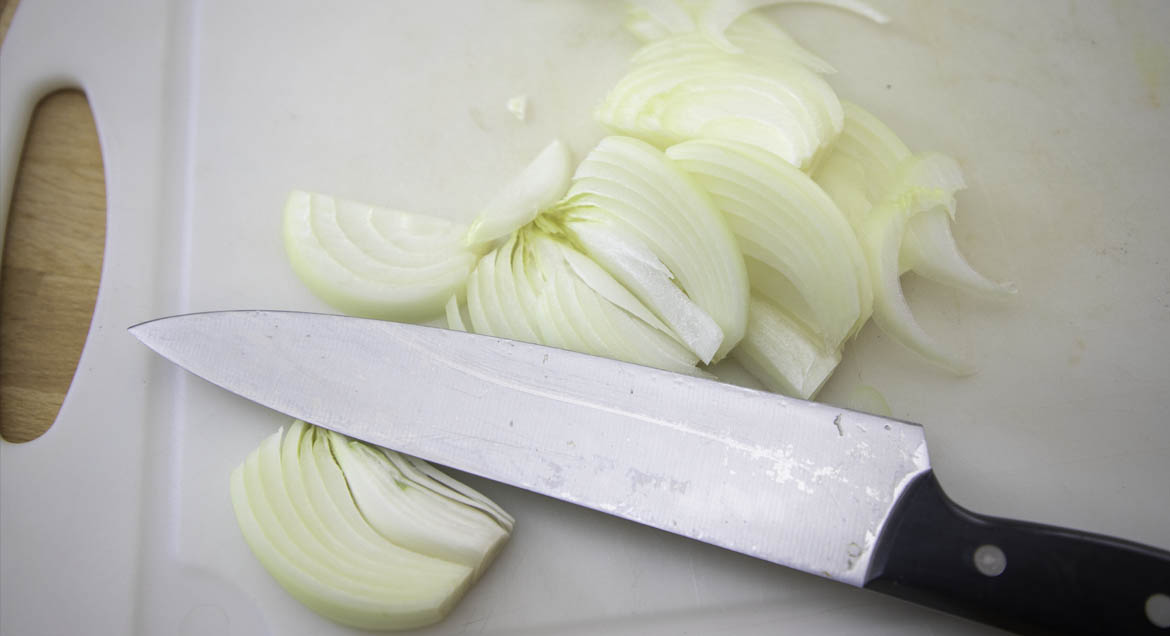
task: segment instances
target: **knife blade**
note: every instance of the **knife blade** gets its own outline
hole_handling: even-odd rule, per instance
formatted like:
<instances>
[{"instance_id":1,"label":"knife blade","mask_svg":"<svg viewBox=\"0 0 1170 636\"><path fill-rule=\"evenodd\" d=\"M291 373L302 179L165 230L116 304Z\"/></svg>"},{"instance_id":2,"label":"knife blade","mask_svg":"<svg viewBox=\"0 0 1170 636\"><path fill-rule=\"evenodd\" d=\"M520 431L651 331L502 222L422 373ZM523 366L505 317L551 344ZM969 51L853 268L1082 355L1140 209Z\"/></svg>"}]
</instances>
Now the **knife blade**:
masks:
<instances>
[{"instance_id":1,"label":"knife blade","mask_svg":"<svg viewBox=\"0 0 1170 636\"><path fill-rule=\"evenodd\" d=\"M182 315L145 322L129 330L148 347L196 375L237 394L290 416L430 461L855 586L865 587L1000 627L1031 633L1162 633L1170 621L1163 606L1170 603L1170 553L1154 547L1078 531L977 515L956 505L945 495L931 470L923 428L915 424L563 350L437 328L339 316L276 311L227 311Z\"/></svg>"}]
</instances>

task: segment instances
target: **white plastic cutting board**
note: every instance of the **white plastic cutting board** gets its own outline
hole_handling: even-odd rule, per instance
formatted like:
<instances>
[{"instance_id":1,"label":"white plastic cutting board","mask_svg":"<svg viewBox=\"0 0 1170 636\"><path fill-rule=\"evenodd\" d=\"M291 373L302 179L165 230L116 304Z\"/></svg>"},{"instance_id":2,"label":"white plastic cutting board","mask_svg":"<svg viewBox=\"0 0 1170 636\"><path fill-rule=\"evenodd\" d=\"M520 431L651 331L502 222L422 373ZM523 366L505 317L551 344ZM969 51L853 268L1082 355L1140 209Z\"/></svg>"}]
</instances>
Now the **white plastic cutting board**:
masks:
<instances>
[{"instance_id":1,"label":"white plastic cutting board","mask_svg":"<svg viewBox=\"0 0 1170 636\"><path fill-rule=\"evenodd\" d=\"M565 137L580 157L602 133L589 114L634 49L616 1L154 0L107 2L22 0L0 59L2 200L7 202L27 114L37 99L56 86L81 86L92 101L103 148L108 196L107 250L93 326L73 385L55 427L34 443L0 445L0 634L346 634L289 599L253 559L237 530L228 499L229 471L286 418L187 377L150 353L124 331L135 322L180 312L234 308L329 310L301 287L284 260L279 234L281 205L289 189L304 188L463 221L554 135ZM859 382L880 388L897 416L924 423L939 479L958 502L981 512L1071 526L1170 548L1170 334L1170 48L1170 2L872 0L894 19L884 28L834 10L796 5L772 11L796 37L841 69L831 81L841 94L876 112L918 150L937 149L959 158L971 189L960 195L959 240L973 262L992 276L1015 280L1022 291L1015 302L992 304L907 277L907 294L928 330L973 357L982 372L966 380L942 376L914 360L870 326L853 346L822 398L837 401ZM436 634L870 634L991 633L980 626L513 489L469 478L519 518L514 540ZM509 97L530 98L530 118L522 124L504 108Z\"/></svg>"}]
</instances>

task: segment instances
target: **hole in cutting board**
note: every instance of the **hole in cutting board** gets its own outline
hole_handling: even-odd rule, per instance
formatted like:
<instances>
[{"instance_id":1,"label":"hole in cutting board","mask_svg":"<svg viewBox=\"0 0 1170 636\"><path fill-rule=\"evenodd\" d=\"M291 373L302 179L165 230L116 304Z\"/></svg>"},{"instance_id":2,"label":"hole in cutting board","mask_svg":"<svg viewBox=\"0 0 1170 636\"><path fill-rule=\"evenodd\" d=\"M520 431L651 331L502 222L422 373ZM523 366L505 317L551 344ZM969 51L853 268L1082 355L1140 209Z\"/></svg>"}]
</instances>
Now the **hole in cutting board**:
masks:
<instances>
[{"instance_id":1,"label":"hole in cutting board","mask_svg":"<svg viewBox=\"0 0 1170 636\"><path fill-rule=\"evenodd\" d=\"M106 228L104 170L93 116L84 94L72 90L53 93L39 103L32 118L14 188L0 270L0 436L11 442L29 441L43 434L53 424L73 377L89 328L99 283Z\"/></svg>"}]
</instances>

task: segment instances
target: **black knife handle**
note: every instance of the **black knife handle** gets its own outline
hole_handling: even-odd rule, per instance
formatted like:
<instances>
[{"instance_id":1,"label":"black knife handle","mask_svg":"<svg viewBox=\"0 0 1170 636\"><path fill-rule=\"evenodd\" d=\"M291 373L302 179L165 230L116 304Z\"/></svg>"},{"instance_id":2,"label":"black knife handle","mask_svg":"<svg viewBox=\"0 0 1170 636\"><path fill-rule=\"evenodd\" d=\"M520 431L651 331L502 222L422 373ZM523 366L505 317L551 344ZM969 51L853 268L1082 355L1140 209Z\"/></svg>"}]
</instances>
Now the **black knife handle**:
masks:
<instances>
[{"instance_id":1,"label":"black knife handle","mask_svg":"<svg viewBox=\"0 0 1170 636\"><path fill-rule=\"evenodd\" d=\"M1022 634L1170 635L1170 627L1160 627L1151 621L1168 619L1159 612L1170 599L1170 552L1124 540L1062 528L984 516L963 509L947 497L932 472L926 472L909 484L876 543L867 588Z\"/></svg>"}]
</instances>

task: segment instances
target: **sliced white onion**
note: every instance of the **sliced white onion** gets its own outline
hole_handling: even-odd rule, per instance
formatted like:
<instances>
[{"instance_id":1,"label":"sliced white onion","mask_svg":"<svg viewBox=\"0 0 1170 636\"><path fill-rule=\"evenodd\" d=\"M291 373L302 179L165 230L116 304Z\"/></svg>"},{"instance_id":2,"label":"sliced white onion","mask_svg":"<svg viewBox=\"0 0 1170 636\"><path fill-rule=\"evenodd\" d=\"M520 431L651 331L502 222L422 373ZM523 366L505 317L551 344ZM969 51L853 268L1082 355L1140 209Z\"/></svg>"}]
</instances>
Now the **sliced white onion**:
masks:
<instances>
[{"instance_id":1,"label":"sliced white onion","mask_svg":"<svg viewBox=\"0 0 1170 636\"><path fill-rule=\"evenodd\" d=\"M460 308L458 297L453 295L448 300L445 306L445 313L448 329L463 331L468 331L466 326L469 321L464 315L464 311Z\"/></svg>"},{"instance_id":2,"label":"sliced white onion","mask_svg":"<svg viewBox=\"0 0 1170 636\"><path fill-rule=\"evenodd\" d=\"M678 338L675 334L627 289L616 280L595 261L574 249L563 249L565 259L576 275L588 286L608 301L673 338ZM655 262L660 263L655 257Z\"/></svg>"},{"instance_id":3,"label":"sliced white onion","mask_svg":"<svg viewBox=\"0 0 1170 636\"><path fill-rule=\"evenodd\" d=\"M466 241L469 246L493 241L507 235L532 221L541 211L559 201L568 189L573 171L573 160L570 149L558 138L544 148L519 174L493 197L480 212L467 231Z\"/></svg>"},{"instance_id":4,"label":"sliced white onion","mask_svg":"<svg viewBox=\"0 0 1170 636\"><path fill-rule=\"evenodd\" d=\"M286 202L283 229L286 252L295 272L312 292L342 312L365 317L404 321L422 321L439 315L450 295L462 293L465 280L475 263L479 251L463 245L465 227L442 220L313 193L293 191Z\"/></svg>"},{"instance_id":5,"label":"sliced white onion","mask_svg":"<svg viewBox=\"0 0 1170 636\"><path fill-rule=\"evenodd\" d=\"M748 328L742 340L730 356L771 391L803 399L812 399L828 379L840 361L840 350L826 350L821 339L808 333L799 323L769 301L753 295Z\"/></svg>"},{"instance_id":6,"label":"sliced white onion","mask_svg":"<svg viewBox=\"0 0 1170 636\"><path fill-rule=\"evenodd\" d=\"M937 282L978 294L1002 297L1016 292L1014 284L993 282L975 270L962 255L951 232L950 223L956 215L955 193L966 187L960 167L951 157L937 153L923 153L916 155L879 119L855 104L843 101L846 118L844 130L822 165L817 168L814 178L838 204L856 227L873 206L912 190L934 192L938 207L945 211L925 210L909 222L900 255L900 272L910 270Z\"/></svg>"},{"instance_id":7,"label":"sliced white onion","mask_svg":"<svg viewBox=\"0 0 1170 636\"><path fill-rule=\"evenodd\" d=\"M265 440L231 476L232 503L245 540L263 566L295 598L318 613L345 625L371 630L410 629L441 621L506 538L508 531L478 507L466 505L436 489L424 489L403 476L403 497L410 497L413 507L430 511L429 519L435 523L428 545L433 547L449 539L458 547L471 544L467 537L494 533L502 538L488 544L478 560L463 550L464 562L453 562L410 549L388 539L368 521L370 515L386 515L378 509L387 502L366 496L360 503L351 494L350 478L355 474L344 472L336 461L325 431L296 422L286 432L282 429ZM467 522L454 533L452 519ZM433 500L429 505L419 504L420 494ZM391 464L384 456L380 471ZM497 529L477 533L484 527Z\"/></svg>"},{"instance_id":8,"label":"sliced white onion","mask_svg":"<svg viewBox=\"0 0 1170 636\"><path fill-rule=\"evenodd\" d=\"M1016 285L1010 281L1000 282L992 281L973 268L959 250L951 231L950 216L945 208L936 208L919 214L911 220L899 255L901 271L913 270L917 274L941 284L971 292L994 297L1015 294L1017 290Z\"/></svg>"},{"instance_id":9,"label":"sliced white onion","mask_svg":"<svg viewBox=\"0 0 1170 636\"><path fill-rule=\"evenodd\" d=\"M630 235L612 224L579 222L571 225L576 239L593 260L609 272L652 309L703 362L709 363L720 348L724 335L718 323L675 284L671 273L638 238ZM654 262L648 262L647 257L652 257Z\"/></svg>"},{"instance_id":10,"label":"sliced white onion","mask_svg":"<svg viewBox=\"0 0 1170 636\"><path fill-rule=\"evenodd\" d=\"M859 228L859 237L869 263L874 293L873 318L880 328L929 362L958 375L965 375L975 372L972 365L944 349L922 329L915 319L904 297L899 279L899 252L907 225L914 216L928 208L920 206L913 192L899 198L880 204L872 209Z\"/></svg>"},{"instance_id":11,"label":"sliced white onion","mask_svg":"<svg viewBox=\"0 0 1170 636\"><path fill-rule=\"evenodd\" d=\"M1004 296L1016 290L1010 283L995 283L975 271L959 251L949 227L957 208L954 193L966 187L960 167L954 159L938 153L914 154L881 120L854 104L845 102L845 127L830 153L814 173L814 178L847 215L864 247L875 287L874 318L881 328L931 362L958 374L974 372L971 366L946 352L923 331L914 319L902 293L898 277L906 271L913 271L941 283L981 294Z\"/></svg>"},{"instance_id":12,"label":"sliced white onion","mask_svg":"<svg viewBox=\"0 0 1170 636\"><path fill-rule=\"evenodd\" d=\"M798 318L821 339L826 350L836 350L864 324L871 312L872 292L865 257L851 226L830 198L806 174L774 156L748 145L716 140L695 140L670 147L665 154L693 176L727 217L746 258L753 289Z\"/></svg>"},{"instance_id":13,"label":"sliced white onion","mask_svg":"<svg viewBox=\"0 0 1170 636\"><path fill-rule=\"evenodd\" d=\"M390 542L414 552L470 567L477 577L483 566L489 563L510 535L492 516L477 508L453 499L426 485L422 486L412 481L379 448L329 432L330 448L345 477L354 500L371 526Z\"/></svg>"},{"instance_id":14,"label":"sliced white onion","mask_svg":"<svg viewBox=\"0 0 1170 636\"><path fill-rule=\"evenodd\" d=\"M561 277L571 288L557 287L565 294L573 294L588 324L596 325L606 342L607 350L620 352L615 357L622 360L694 375L705 375L695 367L698 361L694 353L682 344L675 333L659 320L625 288L596 263L574 248L563 243L559 243L567 269Z\"/></svg>"},{"instance_id":15,"label":"sliced white onion","mask_svg":"<svg viewBox=\"0 0 1170 636\"><path fill-rule=\"evenodd\" d=\"M651 311L604 269L561 239L552 237L537 228L526 228L481 260L468 282L468 304L472 329L477 333L543 344L695 375L697 359Z\"/></svg>"},{"instance_id":16,"label":"sliced white onion","mask_svg":"<svg viewBox=\"0 0 1170 636\"><path fill-rule=\"evenodd\" d=\"M382 447L382 452L415 484L429 489L441 495L480 510L492 517L501 527L509 531L514 527L515 519L501 507L481 493L441 472L423 460L387 449Z\"/></svg>"},{"instance_id":17,"label":"sliced white onion","mask_svg":"<svg viewBox=\"0 0 1170 636\"><path fill-rule=\"evenodd\" d=\"M724 34L728 27L744 15L758 8L772 5L798 3L817 4L838 8L858 14L880 24L885 24L890 20L887 16L861 0L708 0L702 10L698 13L697 22L700 29L720 47L731 53L740 53L744 51L727 39Z\"/></svg>"},{"instance_id":18,"label":"sliced white onion","mask_svg":"<svg viewBox=\"0 0 1170 636\"><path fill-rule=\"evenodd\" d=\"M579 166L562 211L565 230L572 236L579 226L587 231L603 230L615 237L626 236L619 255L616 241L607 250L605 237L601 236L584 250L605 267L604 259L626 263L622 273L608 267L609 273L622 283L704 359L709 350L703 345L713 339L699 316L682 305L658 306L654 303L677 302L678 298L663 286L665 273L652 283L660 262L673 277L673 284L717 324L724 337L711 359L717 362L739 341L746 326L749 291L745 265L726 219L688 176L656 149L646 143L626 137L605 137ZM637 283L628 277L635 266L643 272L641 283L658 292L653 296L641 296ZM679 325L686 324L687 333L678 332ZM606 254L591 252L606 249Z\"/></svg>"},{"instance_id":19,"label":"sliced white onion","mask_svg":"<svg viewBox=\"0 0 1170 636\"><path fill-rule=\"evenodd\" d=\"M757 145L802 168L810 168L819 160L843 126L843 112L835 93L821 77L808 66L807 56L777 54L778 49L802 50L789 39L768 39L759 28L754 36L770 44L754 46L752 54L734 55L723 52L700 34L674 35L649 44L636 54L629 72L614 86L594 115L601 123L616 132L642 139L662 148L690 139L709 138L732 140Z\"/></svg>"},{"instance_id":20,"label":"sliced white onion","mask_svg":"<svg viewBox=\"0 0 1170 636\"><path fill-rule=\"evenodd\" d=\"M994 282L975 270L961 253L951 231L951 223L956 215L955 192L966 188L961 170L953 158L937 153L923 153L905 160L897 173L897 180L902 191L919 191L919 206L926 208L909 222L899 257L901 271L911 270L920 275L936 282L969 292L995 297L1016 294L1016 286L1010 282ZM929 201L923 198L925 192L935 192L934 199Z\"/></svg>"}]
</instances>

